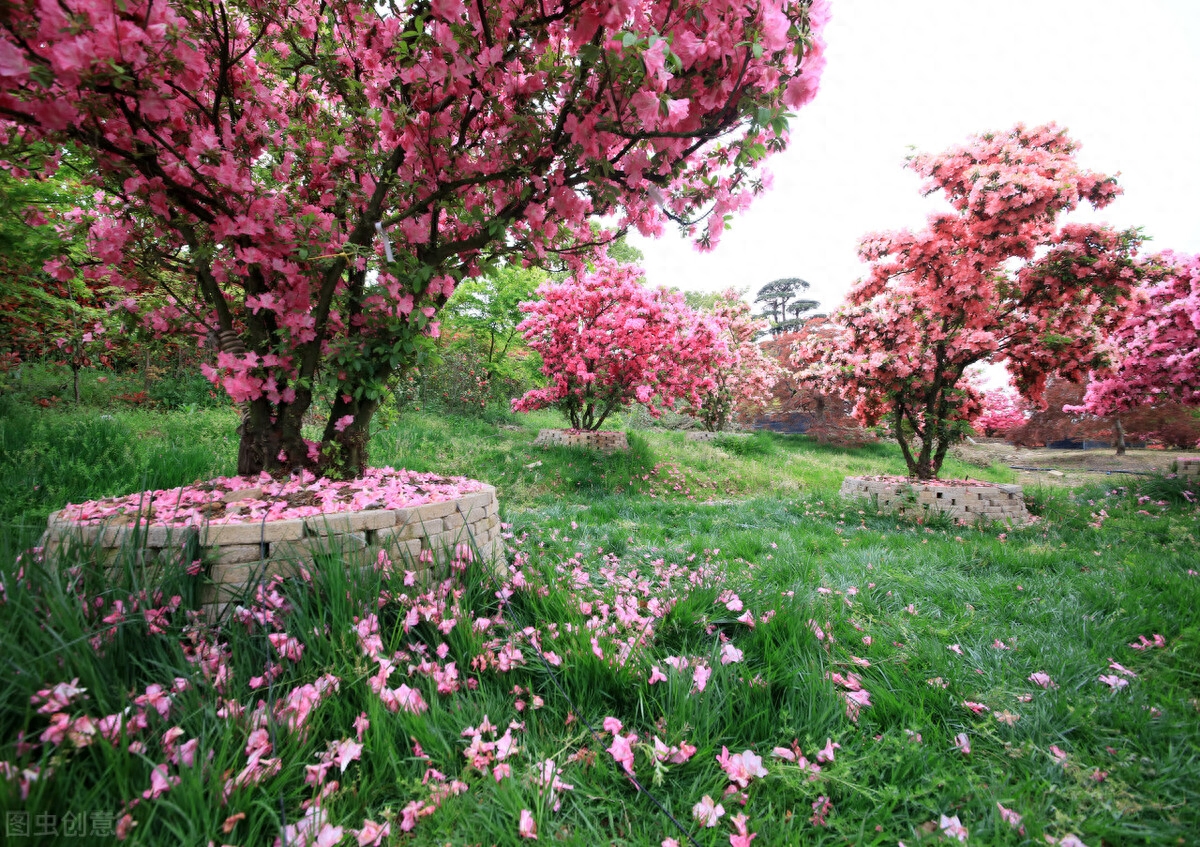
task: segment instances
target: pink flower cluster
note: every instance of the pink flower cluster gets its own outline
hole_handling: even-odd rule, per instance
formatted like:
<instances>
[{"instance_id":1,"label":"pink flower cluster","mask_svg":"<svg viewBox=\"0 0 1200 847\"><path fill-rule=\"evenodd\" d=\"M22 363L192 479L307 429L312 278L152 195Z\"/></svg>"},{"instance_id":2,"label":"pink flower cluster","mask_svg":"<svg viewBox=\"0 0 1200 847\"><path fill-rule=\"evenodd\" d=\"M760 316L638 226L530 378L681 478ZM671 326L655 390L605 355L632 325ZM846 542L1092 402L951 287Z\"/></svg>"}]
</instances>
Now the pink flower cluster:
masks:
<instances>
[{"instance_id":1,"label":"pink flower cluster","mask_svg":"<svg viewBox=\"0 0 1200 847\"><path fill-rule=\"evenodd\" d=\"M750 307L733 288L722 292L710 315L720 329L725 345L725 354L713 356L713 387L704 393L701 404L688 407L685 412L698 418L708 431L722 431L736 420L749 418L764 409L771 400L773 386L783 375L783 369L778 360L764 351L754 340L767 327L767 321L752 318Z\"/></svg>"}]
</instances>

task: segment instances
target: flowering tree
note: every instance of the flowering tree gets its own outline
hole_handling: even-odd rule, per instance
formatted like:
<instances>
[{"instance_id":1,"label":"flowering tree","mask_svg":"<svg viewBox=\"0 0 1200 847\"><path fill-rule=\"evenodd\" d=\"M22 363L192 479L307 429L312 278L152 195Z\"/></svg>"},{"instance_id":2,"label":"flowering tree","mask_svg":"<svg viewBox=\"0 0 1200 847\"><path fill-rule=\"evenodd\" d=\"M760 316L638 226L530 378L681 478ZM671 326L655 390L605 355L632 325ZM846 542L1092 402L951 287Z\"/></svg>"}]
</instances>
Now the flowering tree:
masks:
<instances>
[{"instance_id":1,"label":"flowering tree","mask_svg":"<svg viewBox=\"0 0 1200 847\"><path fill-rule=\"evenodd\" d=\"M1096 441L1114 444L1119 455L1124 449L1126 436L1181 449L1194 447L1200 440L1200 418L1193 408L1163 398L1119 412L1103 416L1086 412L1084 405L1085 392L1092 387L1053 378L1048 381L1043 400L1046 408L1034 409L1023 424L1004 433L1005 440L1020 446L1043 446L1060 441Z\"/></svg>"},{"instance_id":2,"label":"flowering tree","mask_svg":"<svg viewBox=\"0 0 1200 847\"><path fill-rule=\"evenodd\" d=\"M860 256L871 265L867 277L856 284L834 321L842 330L828 349L809 351L811 380L838 389L856 402L855 415L868 425L889 421L911 474L921 479L935 478L948 449L980 411L978 394L962 378L967 368L976 363L1005 361L1020 394L1037 403L1050 373L1079 381L1095 361L1098 326L1136 279L1131 257L1139 236L1089 224L1058 225L1057 218L1084 202L1103 208L1119 191L1113 178L1078 168L1073 156L1077 145L1053 124L1029 129L1019 125L1006 132L979 136L937 155L918 155L908 165L925 179L925 192L943 191L954 212L934 214L922 232L901 231L868 235L860 245Z\"/></svg>"},{"instance_id":3,"label":"flowering tree","mask_svg":"<svg viewBox=\"0 0 1200 847\"><path fill-rule=\"evenodd\" d=\"M975 430L990 436L1001 435L1025 424L1030 410L1029 405L1020 394L1009 385L999 388L986 388L979 384L978 372L969 372L966 376L967 382L979 393L980 413L973 423Z\"/></svg>"},{"instance_id":4,"label":"flowering tree","mask_svg":"<svg viewBox=\"0 0 1200 847\"><path fill-rule=\"evenodd\" d=\"M437 334L436 314L459 282L505 251L536 259L551 250L587 248L590 215L606 215L656 235L672 219L704 243L716 242L727 217L763 186L757 175L764 157L786 146L788 113L814 97L823 61L820 33L827 16L824 0L736 0L718 5L699 0L513 0L359 4L348 0L126 0L12 0L0 18L0 129L11 149L42 141L82 147L95 159L98 202L79 222L88 228L95 264L87 271L137 293L148 284L166 289L171 296L155 319L162 332L185 329L221 340L221 353L209 376L244 406L238 472L297 468L359 474L365 465L369 421L394 374L411 364L420 334ZM319 442L307 442L300 431L304 414L325 395L331 404ZM52 172L57 158L49 154L29 169Z\"/></svg>"},{"instance_id":5,"label":"flowering tree","mask_svg":"<svg viewBox=\"0 0 1200 847\"><path fill-rule=\"evenodd\" d=\"M1105 342L1109 365L1094 372L1082 405L1068 409L1100 416L1120 415L1141 406L1173 401L1191 406L1200 405L1200 256L1187 256L1166 252L1149 258L1139 266L1145 276L1143 283L1134 293Z\"/></svg>"},{"instance_id":6,"label":"flowering tree","mask_svg":"<svg viewBox=\"0 0 1200 847\"><path fill-rule=\"evenodd\" d=\"M713 388L704 394L701 405L687 407L686 413L698 418L706 430L715 432L724 430L735 418L754 414L762 410L772 400L772 388L782 372L779 363L754 342L755 337L766 330L767 322L752 318L749 305L744 302L736 290L730 289L721 294L710 313L724 340L727 354L713 358Z\"/></svg>"},{"instance_id":7,"label":"flowering tree","mask_svg":"<svg viewBox=\"0 0 1200 847\"><path fill-rule=\"evenodd\" d=\"M715 389L714 364L730 357L721 324L690 309L679 294L645 288L640 282L640 269L603 259L592 272L538 288L541 300L521 304L528 317L518 326L528 344L543 357L543 373L551 383L545 388L531 390L511 404L516 412L556 406L563 411L574 429L597 430L612 412L635 401L645 404L653 417L661 414L660 404L669 408L682 399L699 408L705 395Z\"/></svg>"}]
</instances>

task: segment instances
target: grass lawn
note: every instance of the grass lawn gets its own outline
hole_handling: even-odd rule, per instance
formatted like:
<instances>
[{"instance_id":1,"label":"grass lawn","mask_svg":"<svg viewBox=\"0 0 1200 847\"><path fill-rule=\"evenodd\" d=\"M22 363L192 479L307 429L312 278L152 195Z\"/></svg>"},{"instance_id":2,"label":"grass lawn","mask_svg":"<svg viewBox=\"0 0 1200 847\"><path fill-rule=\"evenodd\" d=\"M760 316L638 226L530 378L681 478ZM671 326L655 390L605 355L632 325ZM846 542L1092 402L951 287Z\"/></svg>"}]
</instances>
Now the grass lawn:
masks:
<instances>
[{"instance_id":1,"label":"grass lawn","mask_svg":"<svg viewBox=\"0 0 1200 847\"><path fill-rule=\"evenodd\" d=\"M316 561L310 579L263 587L234 619L213 627L186 614L201 576L146 572L130 560L116 579L103 577L80 554L51 571L17 552L35 541L48 513L63 503L231 473L236 419L228 408L174 413L29 410L9 404L0 416L0 662L0 796L9 844L105 843L120 834L142 844L517 844L533 829L541 843L746 845L947 843L1006 844L1191 844L1200 830L1200 527L1194 489L1168 477L1122 478L1120 486L1028 492L1038 522L1026 528L956 527L943 518L904 522L835 495L845 473L901 472L899 452L884 444L843 452L771 433L698 445L675 433L633 431L628 455L530 447L538 426L562 426L551 414L497 423L413 414L374 436L372 462L474 477L496 484L510 534L509 572L503 581L471 565L442 583L406 585L404 561L350 582L335 562ZM948 465L943 474L1010 481L1007 469Z\"/></svg>"}]
</instances>

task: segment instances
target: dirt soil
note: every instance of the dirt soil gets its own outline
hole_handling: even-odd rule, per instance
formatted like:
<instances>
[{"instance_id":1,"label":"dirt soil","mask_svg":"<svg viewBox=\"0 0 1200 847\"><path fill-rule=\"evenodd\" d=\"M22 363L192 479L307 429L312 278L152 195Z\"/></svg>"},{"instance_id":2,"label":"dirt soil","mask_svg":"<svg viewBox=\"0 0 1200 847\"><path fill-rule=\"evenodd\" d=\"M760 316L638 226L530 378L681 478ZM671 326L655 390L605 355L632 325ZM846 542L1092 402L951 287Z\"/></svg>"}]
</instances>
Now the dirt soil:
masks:
<instances>
[{"instance_id":1,"label":"dirt soil","mask_svg":"<svg viewBox=\"0 0 1200 847\"><path fill-rule=\"evenodd\" d=\"M1180 456L1196 455L1198 451L1156 450L1129 448L1124 456L1117 456L1113 448L1086 450L1059 450L1015 447L1002 441L989 439L975 444L966 442L952 449L951 453L960 461L985 467L993 463L1013 468L1019 484L1026 486L1058 486L1073 487L1095 483L1114 482L1119 479L1132 477L1128 472L1145 473L1170 472L1174 461Z\"/></svg>"}]
</instances>

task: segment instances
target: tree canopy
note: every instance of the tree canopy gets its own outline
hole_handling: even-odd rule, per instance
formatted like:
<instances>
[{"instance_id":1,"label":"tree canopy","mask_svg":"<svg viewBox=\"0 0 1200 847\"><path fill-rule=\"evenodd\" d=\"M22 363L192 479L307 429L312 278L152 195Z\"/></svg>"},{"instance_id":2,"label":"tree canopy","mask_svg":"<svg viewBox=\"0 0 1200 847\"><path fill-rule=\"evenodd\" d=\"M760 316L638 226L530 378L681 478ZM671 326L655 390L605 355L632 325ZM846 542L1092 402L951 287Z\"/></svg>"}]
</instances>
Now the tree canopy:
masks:
<instances>
[{"instance_id":1,"label":"tree canopy","mask_svg":"<svg viewBox=\"0 0 1200 847\"><path fill-rule=\"evenodd\" d=\"M818 301L802 297L801 294L810 288L810 283L800 278L782 278L766 283L756 294L754 302L761 305L762 310L759 316L767 321L766 331L773 337L778 337L783 334L798 331L809 317L806 313L815 311L820 305Z\"/></svg>"},{"instance_id":2,"label":"tree canopy","mask_svg":"<svg viewBox=\"0 0 1200 847\"><path fill-rule=\"evenodd\" d=\"M730 217L762 189L762 161L786 146L789 114L815 96L824 59L820 34L829 13L823 0L768 0L764 2L524 0L355 3L348 0L130 0L117 4L95 0L14 0L0 19L0 131L9 152L0 154L5 168L33 144L74 145L94 158L96 204L76 217L88 233L92 262L83 272L136 294L152 287L162 294L152 323L162 331L186 331L220 338L223 350L209 376L245 407L238 472L304 468L358 474L365 465L369 421L394 374L413 363L419 335L438 333L437 314L458 283L507 253L535 260L562 249L582 263L594 241L589 223L599 215L655 236L673 221L704 245L715 244ZM320 438L308 442L300 431L305 414L324 397L329 404ZM32 172L51 173L59 161L56 151L20 164Z\"/></svg>"}]
</instances>

